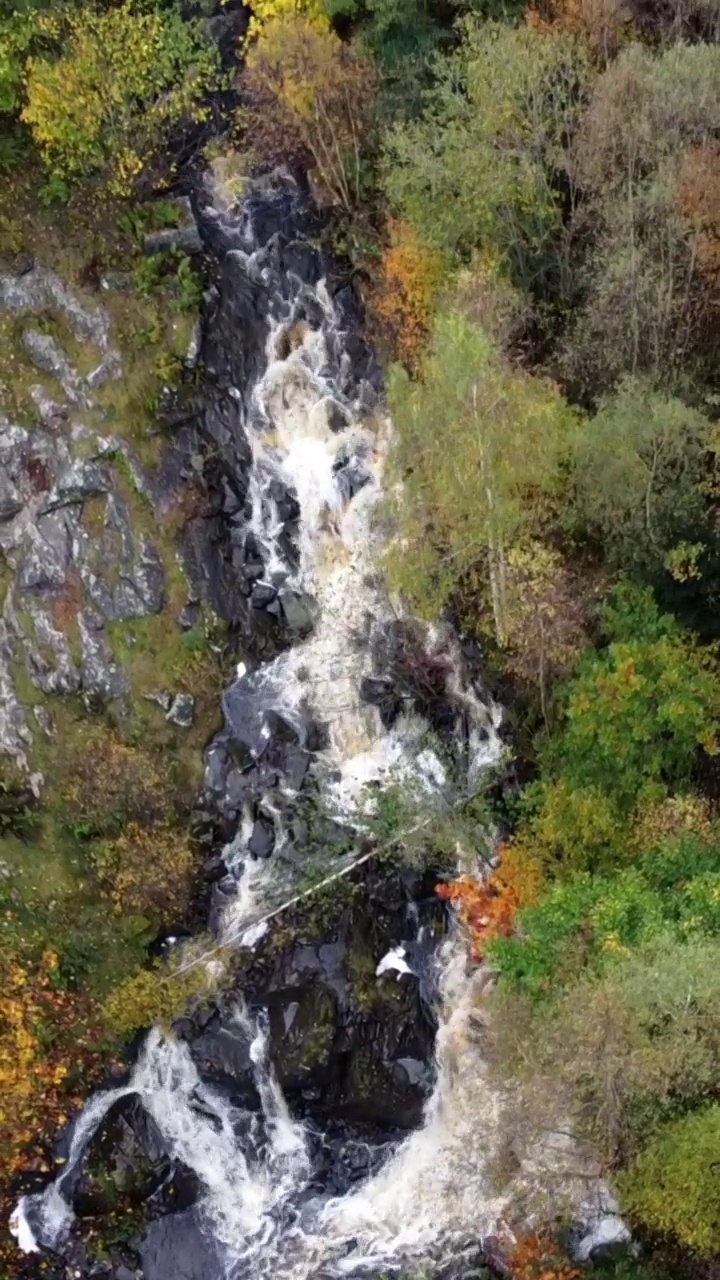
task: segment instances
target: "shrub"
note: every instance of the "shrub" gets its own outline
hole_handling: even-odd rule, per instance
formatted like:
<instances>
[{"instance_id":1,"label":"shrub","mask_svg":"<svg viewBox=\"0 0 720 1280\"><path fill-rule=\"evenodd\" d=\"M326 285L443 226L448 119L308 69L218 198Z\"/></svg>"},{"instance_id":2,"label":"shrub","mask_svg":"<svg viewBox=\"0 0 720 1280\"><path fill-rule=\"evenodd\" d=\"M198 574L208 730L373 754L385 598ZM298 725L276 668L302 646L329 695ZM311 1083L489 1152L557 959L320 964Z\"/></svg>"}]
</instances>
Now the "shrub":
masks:
<instances>
[{"instance_id":1,"label":"shrub","mask_svg":"<svg viewBox=\"0 0 720 1280\"><path fill-rule=\"evenodd\" d=\"M103 842L93 850L92 858L114 910L119 914L143 917L155 924L170 920L182 921L189 905L194 859L188 838L181 832L164 825L145 827L131 821L114 840Z\"/></svg>"},{"instance_id":2,"label":"shrub","mask_svg":"<svg viewBox=\"0 0 720 1280\"><path fill-rule=\"evenodd\" d=\"M565 726L556 746L554 763L572 787L598 787L626 812L643 796L646 800L688 782L699 746L713 756L718 750L717 736L720 723L720 694L712 654L700 647L691 636L650 607L647 595L626 592L608 603L602 618L611 635L627 634L626 611L630 605L634 619L642 609L646 622L645 636L633 631L631 639L613 639L605 651L589 656L567 690Z\"/></svg>"},{"instance_id":3,"label":"shrub","mask_svg":"<svg viewBox=\"0 0 720 1280\"><path fill-rule=\"evenodd\" d=\"M160 755L151 755L140 748L125 745L112 730L103 727L80 725L60 764L58 806L65 826L76 835L84 838L116 836L127 823L149 826L170 821L187 809L188 799L183 793L171 761Z\"/></svg>"},{"instance_id":4,"label":"shrub","mask_svg":"<svg viewBox=\"0 0 720 1280\"><path fill-rule=\"evenodd\" d=\"M702 1255L713 1255L720 1238L720 1183L717 1166L720 1143L720 1105L715 1104L688 1115L667 1126L618 1179L618 1185L628 1210L653 1231L664 1234L672 1234L687 1247Z\"/></svg>"},{"instance_id":5,"label":"shrub","mask_svg":"<svg viewBox=\"0 0 720 1280\"><path fill-rule=\"evenodd\" d=\"M110 1030L117 1036L126 1037L157 1024L168 1028L174 1020L186 1011L191 1002L210 992L212 986L205 965L199 964L181 973L174 972L172 963L139 971L118 985L106 999L103 1009L103 1016Z\"/></svg>"}]
</instances>

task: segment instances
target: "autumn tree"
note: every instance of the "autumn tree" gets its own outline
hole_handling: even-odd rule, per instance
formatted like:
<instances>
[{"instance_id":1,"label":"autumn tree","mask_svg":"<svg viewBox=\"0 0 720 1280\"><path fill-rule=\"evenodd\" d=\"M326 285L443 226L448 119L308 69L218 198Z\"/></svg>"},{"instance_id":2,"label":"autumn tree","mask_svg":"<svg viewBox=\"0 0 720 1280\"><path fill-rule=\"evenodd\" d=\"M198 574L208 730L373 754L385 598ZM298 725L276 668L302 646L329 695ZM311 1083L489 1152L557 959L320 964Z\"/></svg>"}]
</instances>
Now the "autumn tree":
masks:
<instances>
[{"instance_id":1,"label":"autumn tree","mask_svg":"<svg viewBox=\"0 0 720 1280\"><path fill-rule=\"evenodd\" d=\"M506 618L505 668L526 685L538 691L542 715L549 728L549 689L552 682L568 675L586 643L589 618L589 598L594 591L592 581L585 580L560 553L538 539L514 546L508 552L505 578Z\"/></svg>"},{"instance_id":2,"label":"autumn tree","mask_svg":"<svg viewBox=\"0 0 720 1280\"><path fill-rule=\"evenodd\" d=\"M567 457L576 419L553 387L515 372L503 362L490 340L456 310L438 317L430 353L423 366L422 380L412 384L405 373L396 369L389 383L389 397L398 436L392 465L401 486L397 500L398 535L387 557L392 584L425 616L434 616L453 597L456 601L468 590L476 608L478 594L488 600L495 639L501 648L507 644L509 619L508 580L509 553L541 527L561 485L561 461Z\"/></svg>"},{"instance_id":3,"label":"autumn tree","mask_svg":"<svg viewBox=\"0 0 720 1280\"><path fill-rule=\"evenodd\" d=\"M540 0L526 9L526 20L531 27L538 29L567 31L587 40L594 52L606 62L617 53L619 47L628 34L632 16L627 0Z\"/></svg>"},{"instance_id":4,"label":"autumn tree","mask_svg":"<svg viewBox=\"0 0 720 1280\"><path fill-rule=\"evenodd\" d=\"M284 149L287 154L298 152L307 156L327 199L349 212L358 205L363 189L365 159L372 144L372 117L375 83L372 65L357 48L344 42L323 23L303 14L278 16L267 21L248 52L241 85L249 104L250 142L261 156Z\"/></svg>"},{"instance_id":5,"label":"autumn tree","mask_svg":"<svg viewBox=\"0 0 720 1280\"><path fill-rule=\"evenodd\" d=\"M716 308L700 274L692 229L678 208L678 190L682 185L683 158L688 148L704 147L717 131L720 94L720 49L709 45L673 46L657 54L637 43L630 43L596 81L590 102L570 146L569 168L584 197L573 213L574 267L580 304L570 320L563 359L565 374L579 393L596 394L598 388L609 389L624 374L646 374L660 385L671 386L689 373L713 376L707 337L717 326Z\"/></svg>"},{"instance_id":6,"label":"autumn tree","mask_svg":"<svg viewBox=\"0 0 720 1280\"><path fill-rule=\"evenodd\" d=\"M570 35L559 33L553 40L530 28L466 20L460 27L462 38L458 51L439 68L438 81L421 118L397 125L387 134L383 183L393 210L416 227L426 243L435 245L452 258L468 261L478 250L492 255L499 269L508 272L513 282L537 296L544 288L563 297L570 285L571 263L566 255L564 201L574 206L578 194L566 162L567 138L574 136L592 76L586 49ZM564 195L556 178L562 172Z\"/></svg>"},{"instance_id":7,"label":"autumn tree","mask_svg":"<svg viewBox=\"0 0 720 1280\"><path fill-rule=\"evenodd\" d=\"M51 174L69 182L90 177L99 178L113 195L128 196L147 161L158 150L170 127L185 119L200 120L204 114L203 96L217 77L217 53L203 36L200 26L183 21L177 11L145 11L132 1L99 12L90 6L42 16L43 29L60 43L61 54L32 55L25 66L25 103L21 113Z\"/></svg>"},{"instance_id":8,"label":"autumn tree","mask_svg":"<svg viewBox=\"0 0 720 1280\"><path fill-rule=\"evenodd\" d=\"M437 896L452 904L469 935L471 956L477 963L484 958L488 943L493 939L510 937L515 927L515 917L518 909L536 902L543 882L543 873L538 860L531 857L518 857L516 849L510 845L499 848L497 867L477 877L465 874L453 881L439 884L436 889Z\"/></svg>"},{"instance_id":9,"label":"autumn tree","mask_svg":"<svg viewBox=\"0 0 720 1280\"><path fill-rule=\"evenodd\" d=\"M418 370L420 358L430 335L434 305L444 276L442 259L439 253L423 244L413 226L391 219L388 226L388 242L383 252L379 283L372 291L370 304L382 334L389 343L393 353L411 373Z\"/></svg>"}]
</instances>

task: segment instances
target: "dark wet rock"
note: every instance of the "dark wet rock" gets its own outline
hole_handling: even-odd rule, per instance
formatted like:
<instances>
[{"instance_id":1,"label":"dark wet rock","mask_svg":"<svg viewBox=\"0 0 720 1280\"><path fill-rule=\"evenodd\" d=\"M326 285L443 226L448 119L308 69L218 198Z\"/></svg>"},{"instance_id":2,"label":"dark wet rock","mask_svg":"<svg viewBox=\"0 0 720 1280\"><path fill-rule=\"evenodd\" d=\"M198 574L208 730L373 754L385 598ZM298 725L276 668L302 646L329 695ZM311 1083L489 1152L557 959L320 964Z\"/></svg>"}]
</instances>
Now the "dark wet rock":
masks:
<instances>
[{"instance_id":1,"label":"dark wet rock","mask_svg":"<svg viewBox=\"0 0 720 1280\"><path fill-rule=\"evenodd\" d=\"M193 601L188 601L181 610L178 616L178 624L183 631L190 631L196 629L200 624L202 620L202 609L200 603Z\"/></svg>"},{"instance_id":2,"label":"dark wet rock","mask_svg":"<svg viewBox=\"0 0 720 1280\"><path fill-rule=\"evenodd\" d=\"M188 254L197 254L201 252L203 247L195 224L183 227L169 228L147 234L144 238L143 244L144 252L149 255L161 253L174 252Z\"/></svg>"},{"instance_id":3,"label":"dark wet rock","mask_svg":"<svg viewBox=\"0 0 720 1280\"><path fill-rule=\"evenodd\" d=\"M174 698L171 705L166 714L166 720L182 728L191 728L194 718L195 702L193 696L188 694L177 694Z\"/></svg>"},{"instance_id":4,"label":"dark wet rock","mask_svg":"<svg viewBox=\"0 0 720 1280\"><path fill-rule=\"evenodd\" d=\"M279 599L282 609L283 618L290 630L300 637L310 634L314 624L314 612L312 603L309 598L291 590L280 592Z\"/></svg>"},{"instance_id":5,"label":"dark wet rock","mask_svg":"<svg viewBox=\"0 0 720 1280\"><path fill-rule=\"evenodd\" d=\"M251 602L254 608L265 608L276 599L277 593L276 588L270 585L263 583L256 583L253 587L251 595Z\"/></svg>"},{"instance_id":6,"label":"dark wet rock","mask_svg":"<svg viewBox=\"0 0 720 1280\"><path fill-rule=\"evenodd\" d=\"M170 1215L152 1222L140 1246L140 1253L144 1280L200 1280L216 1280L225 1273L225 1265L220 1245L206 1232L199 1211L191 1209L182 1213Z\"/></svg>"},{"instance_id":7,"label":"dark wet rock","mask_svg":"<svg viewBox=\"0 0 720 1280\"><path fill-rule=\"evenodd\" d=\"M248 844L248 850L255 858L266 858L271 856L275 843L275 832L272 823L266 820L260 819L255 822Z\"/></svg>"}]
</instances>

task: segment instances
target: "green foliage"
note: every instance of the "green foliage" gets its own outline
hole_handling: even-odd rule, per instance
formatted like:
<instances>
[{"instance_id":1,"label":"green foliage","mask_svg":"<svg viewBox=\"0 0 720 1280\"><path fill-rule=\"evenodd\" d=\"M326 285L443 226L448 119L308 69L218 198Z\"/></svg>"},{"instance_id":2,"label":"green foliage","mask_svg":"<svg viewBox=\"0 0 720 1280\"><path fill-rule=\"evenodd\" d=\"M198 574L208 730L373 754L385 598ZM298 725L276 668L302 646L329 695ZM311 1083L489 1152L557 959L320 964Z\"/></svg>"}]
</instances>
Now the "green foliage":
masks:
<instances>
[{"instance_id":1,"label":"green foliage","mask_svg":"<svg viewBox=\"0 0 720 1280\"><path fill-rule=\"evenodd\" d=\"M628 1209L658 1233L672 1234L686 1246L702 1255L713 1255L720 1237L720 1181L717 1176L717 1161L720 1148L720 1106L716 1104L697 1111L667 1126L619 1179L619 1185Z\"/></svg>"},{"instance_id":2,"label":"green foliage","mask_svg":"<svg viewBox=\"0 0 720 1280\"><path fill-rule=\"evenodd\" d=\"M403 485L398 501L399 535L387 558L391 581L419 613L432 617L471 579L476 587L484 579L489 582L495 636L501 644L505 638L507 607L504 589L508 548L535 533L561 483L561 467L575 428L575 417L552 387L516 374L506 367L488 338L457 311L438 316L431 353L424 367L422 382L412 383L402 369L393 370L388 395L397 430L393 469Z\"/></svg>"},{"instance_id":3,"label":"green foliage","mask_svg":"<svg viewBox=\"0 0 720 1280\"><path fill-rule=\"evenodd\" d=\"M97 175L114 195L127 196L146 162L155 154L170 127L185 118L203 118L202 96L217 78L217 56L198 27L183 21L176 12L142 12L131 2L99 13L88 7L44 21L46 26L61 43L61 56L31 56L26 65L26 99L21 116L29 126L50 174L71 182Z\"/></svg>"},{"instance_id":4,"label":"green foliage","mask_svg":"<svg viewBox=\"0 0 720 1280\"><path fill-rule=\"evenodd\" d=\"M628 810L644 792L681 786L689 780L698 746L713 754L717 751L717 734L720 721L720 691L711 655L669 619L657 618L658 635L652 640L643 637L611 641L606 650L589 656L568 688L565 725L551 754L572 786L596 787L609 794L621 808ZM626 590L614 603L611 596L604 613L605 626L625 628L624 611L631 597Z\"/></svg>"},{"instance_id":5,"label":"green foliage","mask_svg":"<svg viewBox=\"0 0 720 1280\"><path fill-rule=\"evenodd\" d=\"M461 28L462 42L458 52L437 67L438 82L421 120L399 125L387 136L384 184L391 206L418 229L423 239L446 253L450 259L467 257L480 248L509 269L514 280L530 284L548 272L555 274L556 241L562 227L561 202L553 175L562 162L564 139L575 130L590 73L582 47L564 35L551 40L531 29L466 19Z\"/></svg>"},{"instance_id":6,"label":"green foliage","mask_svg":"<svg viewBox=\"0 0 720 1280\"><path fill-rule=\"evenodd\" d=\"M548 1123L548 1111L562 1114L613 1165L630 1160L670 1122L711 1101L715 1087L720 1023L720 1000L716 979L720 948L718 939L693 938L683 942L659 933L652 943L614 952L614 960L597 973L585 970L558 990L550 990L543 1002L532 1004L507 991L498 1011L500 1040L507 1035L515 1067L522 1073L536 1109L532 1122L540 1130Z\"/></svg>"},{"instance_id":7,"label":"green foliage","mask_svg":"<svg viewBox=\"0 0 720 1280\"><path fill-rule=\"evenodd\" d=\"M637 379L628 379L604 402L585 430L576 437L573 454L572 512L576 523L601 544L612 567L655 573L663 568L669 552L690 532L694 538L706 528L705 501L702 489L707 452L711 437L711 425L703 415Z\"/></svg>"},{"instance_id":8,"label":"green foliage","mask_svg":"<svg viewBox=\"0 0 720 1280\"><path fill-rule=\"evenodd\" d=\"M712 843L707 846L691 835L671 841L635 857L634 863L613 875L591 876L585 872L551 886L539 903L520 911L516 936L492 942L491 951L506 981L536 998L574 980L583 967L598 972L629 952L663 938L681 942L691 937L720 935L720 831L715 831ZM626 845L625 856L633 859L633 850Z\"/></svg>"}]
</instances>

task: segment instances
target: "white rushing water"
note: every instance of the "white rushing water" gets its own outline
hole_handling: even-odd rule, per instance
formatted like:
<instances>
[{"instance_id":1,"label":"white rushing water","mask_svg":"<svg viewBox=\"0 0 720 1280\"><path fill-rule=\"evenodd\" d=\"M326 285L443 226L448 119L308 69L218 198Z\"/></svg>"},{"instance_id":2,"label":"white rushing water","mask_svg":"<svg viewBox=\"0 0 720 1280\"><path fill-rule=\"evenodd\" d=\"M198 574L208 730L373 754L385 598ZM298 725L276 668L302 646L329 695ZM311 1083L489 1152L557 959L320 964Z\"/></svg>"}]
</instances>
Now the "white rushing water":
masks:
<instances>
[{"instance_id":1,"label":"white rushing water","mask_svg":"<svg viewBox=\"0 0 720 1280\"><path fill-rule=\"evenodd\" d=\"M496 1227L508 1200L492 1192L487 1163L500 1138L501 1100L487 1079L477 1024L482 975L468 973L462 944L449 942L442 957L436 1082L422 1127L407 1137L380 1170L344 1196L335 1200L310 1189L311 1163L306 1132L289 1114L267 1058L267 1034L240 1008L237 1017L252 1043L251 1058L263 1116L250 1120L200 1079L186 1046L156 1030L149 1034L128 1086L92 1098L77 1123L66 1172L42 1196L21 1200L12 1224L22 1249L62 1244L73 1217L65 1196L84 1148L115 1100L135 1093L157 1126L169 1151L198 1176L206 1227L224 1248L223 1276L275 1280L381 1272L430 1255L445 1256ZM403 716L387 731L376 708L361 703L358 687L370 668L369 636L394 614L377 572L382 548L374 520L392 428L385 418L364 419L357 406L342 405L349 424L338 432L331 425L336 398L327 339L340 324L325 285L314 289L323 324L288 327L287 317L278 319L268 338L266 371L254 389L254 413L246 428L252 452L250 482L251 528L262 551L268 584L283 575L293 588L314 599L313 634L256 673L239 666L236 685L249 688L292 723L309 702L329 727L327 801L340 815L361 809L367 784L401 777L431 794L447 787L447 770L418 716ZM450 638L428 632L427 644L443 651L466 743L465 766L470 783L500 756L499 711L460 675L459 650ZM224 924L225 938L254 946L268 927L261 923L272 865L245 856L253 824L247 813L225 858L240 880ZM279 541L282 524L268 488L278 478L295 493L300 507L298 566L290 572ZM339 479L339 463L351 457L366 481L349 498ZM398 979L411 970L403 952L394 951L378 967L378 976L393 970ZM272 812L273 798L263 797L264 810ZM247 271L258 270L250 254Z\"/></svg>"}]
</instances>

